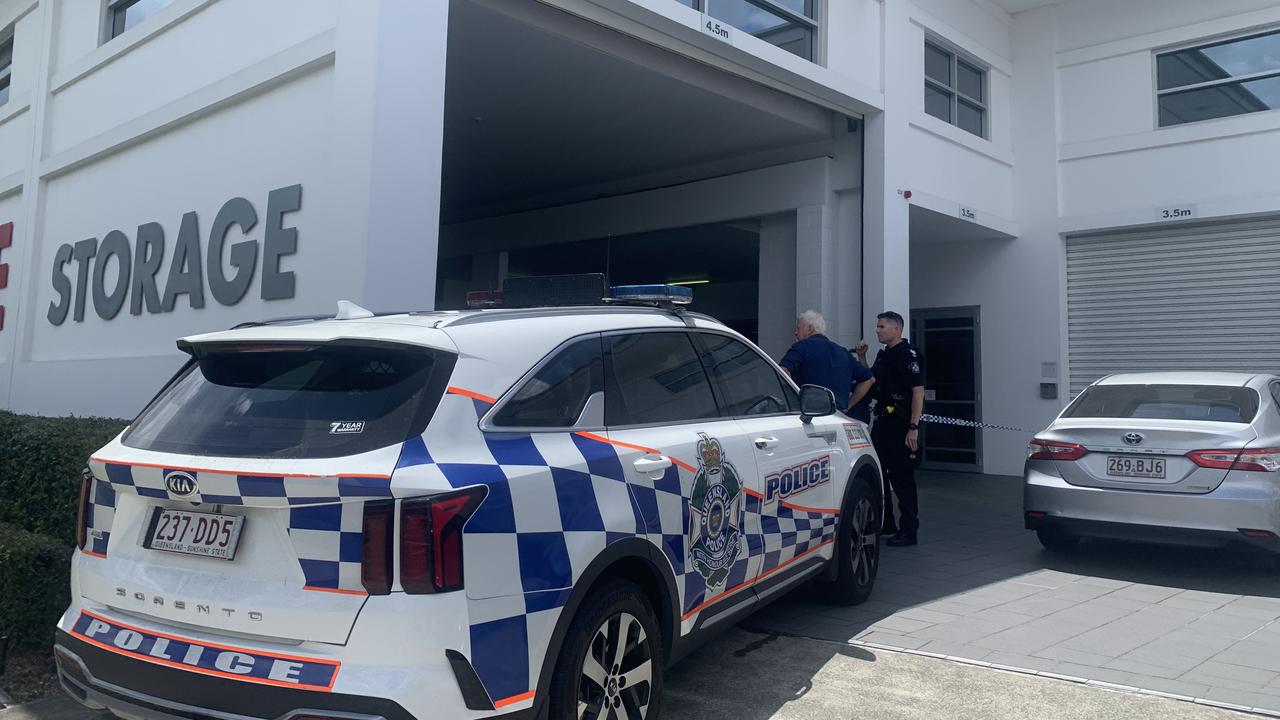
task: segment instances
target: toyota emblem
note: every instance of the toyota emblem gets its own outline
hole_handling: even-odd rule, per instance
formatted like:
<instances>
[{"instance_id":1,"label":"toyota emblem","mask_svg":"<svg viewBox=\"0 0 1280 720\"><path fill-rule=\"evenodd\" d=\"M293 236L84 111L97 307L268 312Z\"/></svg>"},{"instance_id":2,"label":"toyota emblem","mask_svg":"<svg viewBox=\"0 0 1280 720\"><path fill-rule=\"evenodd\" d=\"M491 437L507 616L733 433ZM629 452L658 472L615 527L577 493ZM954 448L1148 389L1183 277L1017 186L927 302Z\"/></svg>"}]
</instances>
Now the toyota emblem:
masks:
<instances>
[{"instance_id":1,"label":"toyota emblem","mask_svg":"<svg viewBox=\"0 0 1280 720\"><path fill-rule=\"evenodd\" d=\"M1141 433L1133 432L1123 435L1123 441L1128 445L1138 445L1144 441L1144 437Z\"/></svg>"},{"instance_id":2,"label":"toyota emblem","mask_svg":"<svg viewBox=\"0 0 1280 720\"><path fill-rule=\"evenodd\" d=\"M171 495L178 497L188 497L198 492L198 485L196 479L192 475L185 472L176 471L168 474L165 480L165 487Z\"/></svg>"}]
</instances>

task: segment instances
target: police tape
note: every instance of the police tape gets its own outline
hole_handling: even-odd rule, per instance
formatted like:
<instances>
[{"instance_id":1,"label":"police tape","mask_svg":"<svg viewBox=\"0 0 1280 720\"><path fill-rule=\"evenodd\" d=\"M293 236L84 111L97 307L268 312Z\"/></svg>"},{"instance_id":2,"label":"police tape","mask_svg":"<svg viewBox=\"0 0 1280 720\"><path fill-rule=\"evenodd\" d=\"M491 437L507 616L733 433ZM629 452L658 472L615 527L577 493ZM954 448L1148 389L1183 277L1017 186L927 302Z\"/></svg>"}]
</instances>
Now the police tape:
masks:
<instances>
[{"instance_id":1,"label":"police tape","mask_svg":"<svg viewBox=\"0 0 1280 720\"><path fill-rule=\"evenodd\" d=\"M925 414L920 417L921 422L966 427L1003 430L1028 433L1034 435L1039 431L996 424L934 415Z\"/></svg>"}]
</instances>

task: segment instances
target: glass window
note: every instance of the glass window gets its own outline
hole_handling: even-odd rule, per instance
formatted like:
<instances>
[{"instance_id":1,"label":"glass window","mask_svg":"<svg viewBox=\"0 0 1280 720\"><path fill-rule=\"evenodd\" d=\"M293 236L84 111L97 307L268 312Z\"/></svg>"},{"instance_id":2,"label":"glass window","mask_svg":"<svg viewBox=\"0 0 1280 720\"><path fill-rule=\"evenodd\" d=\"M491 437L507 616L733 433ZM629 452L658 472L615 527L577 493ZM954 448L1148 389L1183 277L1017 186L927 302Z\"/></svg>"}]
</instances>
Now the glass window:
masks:
<instances>
[{"instance_id":1,"label":"glass window","mask_svg":"<svg viewBox=\"0 0 1280 720\"><path fill-rule=\"evenodd\" d=\"M1076 418L1131 418L1249 423L1255 417L1260 401L1258 394L1250 388L1239 387L1184 385L1094 385L1086 389L1063 413L1063 417Z\"/></svg>"},{"instance_id":2,"label":"glass window","mask_svg":"<svg viewBox=\"0 0 1280 720\"><path fill-rule=\"evenodd\" d=\"M531 427L566 428L574 426L592 395L603 391L601 338L593 337L575 343L564 349L539 369L494 416L492 424L499 427Z\"/></svg>"},{"instance_id":3,"label":"glass window","mask_svg":"<svg viewBox=\"0 0 1280 720\"><path fill-rule=\"evenodd\" d=\"M952 82L951 77L951 55L932 44L926 43L925 52L925 70L926 76L945 86L950 86Z\"/></svg>"},{"instance_id":4,"label":"glass window","mask_svg":"<svg viewBox=\"0 0 1280 720\"><path fill-rule=\"evenodd\" d=\"M984 100L984 90L983 86L984 72L980 69L962 60L957 60L957 89L966 96L980 102Z\"/></svg>"},{"instance_id":5,"label":"glass window","mask_svg":"<svg viewBox=\"0 0 1280 720\"><path fill-rule=\"evenodd\" d=\"M1191 122L1231 116L1280 108L1280 31L1243 38L1160 54L1157 58L1157 87L1160 127L1166 127Z\"/></svg>"},{"instance_id":6,"label":"glass window","mask_svg":"<svg viewBox=\"0 0 1280 720\"><path fill-rule=\"evenodd\" d=\"M817 24L814 15L814 0L702 0L692 6L736 28L808 60L814 60L814 40Z\"/></svg>"},{"instance_id":7,"label":"glass window","mask_svg":"<svg viewBox=\"0 0 1280 720\"><path fill-rule=\"evenodd\" d=\"M980 137L987 137L986 118L986 70L973 63L961 58L955 53L938 44L925 41L925 78L924 82L925 98L924 107L926 113Z\"/></svg>"},{"instance_id":8,"label":"glass window","mask_svg":"<svg viewBox=\"0 0 1280 720\"><path fill-rule=\"evenodd\" d=\"M951 123L952 94L930 85L926 85L925 92L925 109L927 113L945 122Z\"/></svg>"},{"instance_id":9,"label":"glass window","mask_svg":"<svg viewBox=\"0 0 1280 720\"><path fill-rule=\"evenodd\" d=\"M697 337L701 347L704 364L723 396L724 414L735 417L784 413L790 411L778 372L755 351L742 342L724 335L700 332Z\"/></svg>"},{"instance_id":10,"label":"glass window","mask_svg":"<svg viewBox=\"0 0 1280 720\"><path fill-rule=\"evenodd\" d=\"M672 423L719 417L719 412L708 378L686 332L649 332L605 337L606 369L606 396L605 413L607 426L619 426L654 423Z\"/></svg>"},{"instance_id":11,"label":"glass window","mask_svg":"<svg viewBox=\"0 0 1280 720\"><path fill-rule=\"evenodd\" d=\"M396 444L422 432L443 395L456 358L453 354L421 348L329 343L323 344L247 344L228 347L195 347L193 363L147 407L122 439L128 447L183 454L265 458L323 458L352 455Z\"/></svg>"},{"instance_id":12,"label":"glass window","mask_svg":"<svg viewBox=\"0 0 1280 720\"><path fill-rule=\"evenodd\" d=\"M12 66L13 46L13 38L11 36L6 39L0 41L0 105L4 105L8 102L10 95L10 83ZM0 32L0 37L4 34Z\"/></svg>"},{"instance_id":13,"label":"glass window","mask_svg":"<svg viewBox=\"0 0 1280 720\"><path fill-rule=\"evenodd\" d=\"M108 25L107 40L113 39L170 4L174 0L116 0L109 3Z\"/></svg>"}]
</instances>

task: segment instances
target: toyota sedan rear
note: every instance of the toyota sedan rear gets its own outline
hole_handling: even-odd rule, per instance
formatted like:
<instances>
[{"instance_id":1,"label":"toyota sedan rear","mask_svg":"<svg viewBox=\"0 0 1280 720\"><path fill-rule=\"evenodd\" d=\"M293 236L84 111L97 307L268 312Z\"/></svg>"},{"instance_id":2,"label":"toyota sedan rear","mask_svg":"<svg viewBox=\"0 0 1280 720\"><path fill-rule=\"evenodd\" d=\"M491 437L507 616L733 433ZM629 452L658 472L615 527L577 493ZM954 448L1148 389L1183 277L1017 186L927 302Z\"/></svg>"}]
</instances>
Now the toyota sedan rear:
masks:
<instances>
[{"instance_id":1,"label":"toyota sedan rear","mask_svg":"<svg viewBox=\"0 0 1280 720\"><path fill-rule=\"evenodd\" d=\"M1072 549L1082 537L1104 537L1201 546L1250 545L1280 553L1280 378L1270 375L1177 372L1113 375L1098 381L1081 393L1048 428L1032 439L1024 474L1025 527L1036 532L1044 547L1058 551Z\"/></svg>"}]
</instances>

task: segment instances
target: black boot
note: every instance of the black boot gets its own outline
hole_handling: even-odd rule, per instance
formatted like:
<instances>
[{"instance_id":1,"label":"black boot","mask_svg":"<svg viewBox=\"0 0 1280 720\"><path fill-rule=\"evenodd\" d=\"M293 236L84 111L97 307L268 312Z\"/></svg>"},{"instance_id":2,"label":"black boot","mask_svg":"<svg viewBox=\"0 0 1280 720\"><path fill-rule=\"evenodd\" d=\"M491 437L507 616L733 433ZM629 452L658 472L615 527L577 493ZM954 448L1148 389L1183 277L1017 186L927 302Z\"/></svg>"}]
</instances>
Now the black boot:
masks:
<instances>
[{"instance_id":1,"label":"black boot","mask_svg":"<svg viewBox=\"0 0 1280 720\"><path fill-rule=\"evenodd\" d=\"M917 544L917 537L915 531L910 531L902 530L887 540L886 545L892 547L896 547L913 546Z\"/></svg>"},{"instance_id":2,"label":"black boot","mask_svg":"<svg viewBox=\"0 0 1280 720\"><path fill-rule=\"evenodd\" d=\"M882 523L879 534L883 537L892 536L898 532L897 525L891 510L886 510L882 518Z\"/></svg>"}]
</instances>

